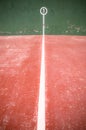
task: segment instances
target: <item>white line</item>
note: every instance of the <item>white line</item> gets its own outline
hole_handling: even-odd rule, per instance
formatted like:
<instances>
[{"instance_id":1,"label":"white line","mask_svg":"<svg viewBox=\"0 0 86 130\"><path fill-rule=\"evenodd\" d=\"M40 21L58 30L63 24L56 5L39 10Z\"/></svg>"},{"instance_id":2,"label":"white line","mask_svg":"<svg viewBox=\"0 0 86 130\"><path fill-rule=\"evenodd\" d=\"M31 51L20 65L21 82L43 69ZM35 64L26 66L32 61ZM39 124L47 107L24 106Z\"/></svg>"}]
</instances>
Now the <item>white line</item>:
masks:
<instances>
[{"instance_id":1,"label":"white line","mask_svg":"<svg viewBox=\"0 0 86 130\"><path fill-rule=\"evenodd\" d=\"M40 79L40 83L39 94L38 109L38 117L37 126L37 130L45 130L45 15L43 15L43 25L42 32L43 30L42 34L43 32L42 39L42 52L41 57L42 55L41 60L41 66Z\"/></svg>"}]
</instances>

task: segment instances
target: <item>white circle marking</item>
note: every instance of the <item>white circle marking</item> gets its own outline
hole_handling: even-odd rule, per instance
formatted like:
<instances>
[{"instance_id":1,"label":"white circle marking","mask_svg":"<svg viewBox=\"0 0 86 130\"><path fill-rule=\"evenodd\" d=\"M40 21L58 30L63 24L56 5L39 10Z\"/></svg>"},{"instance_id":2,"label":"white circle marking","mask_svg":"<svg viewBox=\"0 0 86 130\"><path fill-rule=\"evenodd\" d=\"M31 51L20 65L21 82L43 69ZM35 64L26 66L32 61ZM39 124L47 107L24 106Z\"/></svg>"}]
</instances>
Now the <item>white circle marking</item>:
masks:
<instances>
[{"instance_id":1,"label":"white circle marking","mask_svg":"<svg viewBox=\"0 0 86 130\"><path fill-rule=\"evenodd\" d=\"M49 12L48 11L46 7L42 7L40 10L41 15L45 15Z\"/></svg>"}]
</instances>

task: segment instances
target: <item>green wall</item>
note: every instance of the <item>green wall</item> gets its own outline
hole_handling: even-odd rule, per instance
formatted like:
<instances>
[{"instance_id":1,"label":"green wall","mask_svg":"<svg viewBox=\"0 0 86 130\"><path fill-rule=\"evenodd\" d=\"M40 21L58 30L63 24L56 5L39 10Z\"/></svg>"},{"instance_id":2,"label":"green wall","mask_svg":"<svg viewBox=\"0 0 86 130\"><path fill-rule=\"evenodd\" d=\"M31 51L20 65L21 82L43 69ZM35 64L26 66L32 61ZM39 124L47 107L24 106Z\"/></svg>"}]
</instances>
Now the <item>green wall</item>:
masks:
<instances>
[{"instance_id":1,"label":"green wall","mask_svg":"<svg viewBox=\"0 0 86 130\"><path fill-rule=\"evenodd\" d=\"M86 35L86 0L0 0L0 35L14 35L19 34L17 35L26 34L37 34L37 35L42 33L42 28L41 30L42 24L42 16L41 16L39 11L42 6L46 6L48 9L48 13L46 17L46 34L50 34L63 35Z\"/></svg>"}]
</instances>

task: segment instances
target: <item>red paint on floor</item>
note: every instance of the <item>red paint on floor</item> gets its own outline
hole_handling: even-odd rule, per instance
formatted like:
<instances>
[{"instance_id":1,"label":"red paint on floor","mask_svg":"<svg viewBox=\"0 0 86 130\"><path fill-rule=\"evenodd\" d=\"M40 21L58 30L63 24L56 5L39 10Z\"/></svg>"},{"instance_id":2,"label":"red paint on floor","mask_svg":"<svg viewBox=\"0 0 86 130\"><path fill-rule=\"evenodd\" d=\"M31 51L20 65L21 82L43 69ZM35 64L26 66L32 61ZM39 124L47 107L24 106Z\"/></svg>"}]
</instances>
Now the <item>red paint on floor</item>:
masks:
<instances>
[{"instance_id":1,"label":"red paint on floor","mask_svg":"<svg viewBox=\"0 0 86 130\"><path fill-rule=\"evenodd\" d=\"M46 109L46 130L86 130L86 36L46 36L45 48L46 52ZM41 36L0 36L0 130L36 130L37 124L37 111L39 86L40 74L41 51Z\"/></svg>"},{"instance_id":2,"label":"red paint on floor","mask_svg":"<svg viewBox=\"0 0 86 130\"><path fill-rule=\"evenodd\" d=\"M50 36L46 37L46 130L86 130L86 37L72 36Z\"/></svg>"},{"instance_id":3,"label":"red paint on floor","mask_svg":"<svg viewBox=\"0 0 86 130\"><path fill-rule=\"evenodd\" d=\"M18 36L20 37L14 36L16 37L0 37L0 130L34 130L36 129L37 119L37 104L39 87L40 69L41 43L41 38L38 36L22 36L24 37Z\"/></svg>"}]
</instances>

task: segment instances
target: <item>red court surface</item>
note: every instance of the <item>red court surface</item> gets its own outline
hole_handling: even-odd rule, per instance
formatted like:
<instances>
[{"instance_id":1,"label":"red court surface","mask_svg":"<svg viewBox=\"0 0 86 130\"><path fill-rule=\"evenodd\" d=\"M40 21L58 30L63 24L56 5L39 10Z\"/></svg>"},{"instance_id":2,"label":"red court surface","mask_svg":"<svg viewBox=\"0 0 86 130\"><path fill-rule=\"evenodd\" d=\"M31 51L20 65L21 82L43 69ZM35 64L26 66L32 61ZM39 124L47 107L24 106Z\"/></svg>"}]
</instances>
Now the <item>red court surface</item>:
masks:
<instances>
[{"instance_id":1,"label":"red court surface","mask_svg":"<svg viewBox=\"0 0 86 130\"><path fill-rule=\"evenodd\" d=\"M86 36L48 36L47 34L45 44L45 51L46 57L45 55L46 76L46 130L86 130ZM37 128L38 99L39 93L40 70L41 55L41 51L42 37L40 36L0 36L0 130L36 130Z\"/></svg>"},{"instance_id":2,"label":"red court surface","mask_svg":"<svg viewBox=\"0 0 86 130\"><path fill-rule=\"evenodd\" d=\"M86 37L70 36L55 36L49 37L49 35L46 39L46 130L86 130Z\"/></svg>"},{"instance_id":3,"label":"red court surface","mask_svg":"<svg viewBox=\"0 0 86 130\"><path fill-rule=\"evenodd\" d=\"M18 37L17 36L15 37L0 37L0 130L34 130L36 129L37 119L37 105L39 88L40 70L41 47L41 40L39 36L33 36L27 37L29 36L21 37L22 36Z\"/></svg>"}]
</instances>

